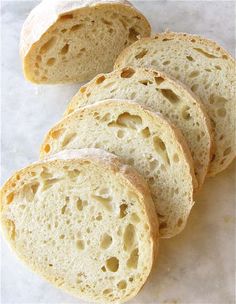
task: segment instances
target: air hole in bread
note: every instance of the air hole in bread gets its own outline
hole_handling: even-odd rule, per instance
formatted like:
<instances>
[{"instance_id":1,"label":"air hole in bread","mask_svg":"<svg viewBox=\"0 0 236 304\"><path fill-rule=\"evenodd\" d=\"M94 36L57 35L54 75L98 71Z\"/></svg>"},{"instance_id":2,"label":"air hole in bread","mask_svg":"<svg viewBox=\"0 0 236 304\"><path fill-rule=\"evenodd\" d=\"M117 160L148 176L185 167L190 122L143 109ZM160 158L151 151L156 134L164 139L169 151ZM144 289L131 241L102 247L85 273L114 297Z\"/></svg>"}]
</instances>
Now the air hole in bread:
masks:
<instances>
[{"instance_id":1,"label":"air hole in bread","mask_svg":"<svg viewBox=\"0 0 236 304\"><path fill-rule=\"evenodd\" d=\"M224 97L212 94L211 94L209 98L209 102L210 104L214 104L216 107L220 107L225 106L225 103L227 103L227 99L224 98Z\"/></svg>"},{"instance_id":2,"label":"air hole in bread","mask_svg":"<svg viewBox=\"0 0 236 304\"><path fill-rule=\"evenodd\" d=\"M59 21L63 21L71 19L73 19L73 14L65 14L61 16L60 15Z\"/></svg>"},{"instance_id":3,"label":"air hole in bread","mask_svg":"<svg viewBox=\"0 0 236 304\"><path fill-rule=\"evenodd\" d=\"M84 250L85 246L85 244L83 240L77 240L76 245L77 249L80 250Z\"/></svg>"},{"instance_id":4,"label":"air hole in bread","mask_svg":"<svg viewBox=\"0 0 236 304\"><path fill-rule=\"evenodd\" d=\"M134 159L133 158L129 158L127 161L127 163L131 166L135 165L134 164Z\"/></svg>"},{"instance_id":5,"label":"air hole in bread","mask_svg":"<svg viewBox=\"0 0 236 304\"><path fill-rule=\"evenodd\" d=\"M53 139L57 139L64 133L65 129L58 129L56 130L55 130L51 132L50 131L50 135Z\"/></svg>"},{"instance_id":6,"label":"air hole in bread","mask_svg":"<svg viewBox=\"0 0 236 304\"><path fill-rule=\"evenodd\" d=\"M58 39L54 36L49 40L41 47L39 52L41 53L39 54L44 54L48 52L55 44L57 40Z\"/></svg>"},{"instance_id":7,"label":"air hole in bread","mask_svg":"<svg viewBox=\"0 0 236 304\"><path fill-rule=\"evenodd\" d=\"M170 63L169 59L168 61L165 61L161 64L165 65L169 65Z\"/></svg>"},{"instance_id":8,"label":"air hole in bread","mask_svg":"<svg viewBox=\"0 0 236 304\"><path fill-rule=\"evenodd\" d=\"M101 239L100 246L102 249L106 249L110 247L112 243L112 237L106 233L104 234L103 235Z\"/></svg>"},{"instance_id":9,"label":"air hole in bread","mask_svg":"<svg viewBox=\"0 0 236 304\"><path fill-rule=\"evenodd\" d=\"M68 53L69 49L69 44L65 44L62 48L60 52L63 56L64 55Z\"/></svg>"},{"instance_id":10,"label":"air hole in bread","mask_svg":"<svg viewBox=\"0 0 236 304\"><path fill-rule=\"evenodd\" d=\"M96 84L100 84L107 78L103 75L101 76L100 77L96 79Z\"/></svg>"},{"instance_id":11,"label":"air hole in bread","mask_svg":"<svg viewBox=\"0 0 236 304\"><path fill-rule=\"evenodd\" d=\"M136 28L131 27L129 30L129 36L128 37L131 42L135 42L138 38L139 34L140 35L135 29Z\"/></svg>"},{"instance_id":12,"label":"air hole in bread","mask_svg":"<svg viewBox=\"0 0 236 304\"><path fill-rule=\"evenodd\" d=\"M40 184L38 183L40 182L36 182L32 184L31 183L30 189L31 187L31 190L33 193L35 195L38 189Z\"/></svg>"},{"instance_id":13,"label":"air hole in bread","mask_svg":"<svg viewBox=\"0 0 236 304\"><path fill-rule=\"evenodd\" d=\"M96 195L92 195L92 197L95 201L100 203L106 210L110 212L112 211L112 207L111 203L112 199L111 197L107 197Z\"/></svg>"},{"instance_id":14,"label":"air hole in bread","mask_svg":"<svg viewBox=\"0 0 236 304\"><path fill-rule=\"evenodd\" d=\"M182 110L182 115L183 119L188 120L192 119L191 118L191 116L189 112L190 108L189 106L184 106Z\"/></svg>"},{"instance_id":15,"label":"air hole in bread","mask_svg":"<svg viewBox=\"0 0 236 304\"><path fill-rule=\"evenodd\" d=\"M69 178L73 179L78 177L79 176L81 172L77 169L72 170L67 172Z\"/></svg>"},{"instance_id":16,"label":"air hole in bread","mask_svg":"<svg viewBox=\"0 0 236 304\"><path fill-rule=\"evenodd\" d=\"M84 24L75 24L77 25L73 25L70 30L70 31L74 32L72 31L77 31L78 30L84 26Z\"/></svg>"},{"instance_id":17,"label":"air hole in bread","mask_svg":"<svg viewBox=\"0 0 236 304\"><path fill-rule=\"evenodd\" d=\"M69 134L65 136L61 145L63 149L65 147L74 140L77 134L75 133L69 133Z\"/></svg>"},{"instance_id":18,"label":"air hole in bread","mask_svg":"<svg viewBox=\"0 0 236 304\"><path fill-rule=\"evenodd\" d=\"M190 78L194 78L198 76L199 76L200 72L198 71L192 71L189 75Z\"/></svg>"},{"instance_id":19,"label":"air hole in bread","mask_svg":"<svg viewBox=\"0 0 236 304\"><path fill-rule=\"evenodd\" d=\"M64 205L61 210L61 214L63 214L64 216L66 209L67 205Z\"/></svg>"},{"instance_id":20,"label":"air hole in bread","mask_svg":"<svg viewBox=\"0 0 236 304\"><path fill-rule=\"evenodd\" d=\"M47 81L49 79L45 76L44 76L42 77L41 78L42 81Z\"/></svg>"},{"instance_id":21,"label":"air hole in bread","mask_svg":"<svg viewBox=\"0 0 236 304\"><path fill-rule=\"evenodd\" d=\"M124 246L124 250L129 252L132 247L134 243L135 239L135 229L133 225L131 224L130 224L125 228L123 240Z\"/></svg>"},{"instance_id":22,"label":"air hole in bread","mask_svg":"<svg viewBox=\"0 0 236 304\"><path fill-rule=\"evenodd\" d=\"M112 289L105 289L103 292L104 296L105 295L112 293Z\"/></svg>"},{"instance_id":23,"label":"air hole in bread","mask_svg":"<svg viewBox=\"0 0 236 304\"><path fill-rule=\"evenodd\" d=\"M160 91L165 98L169 100L169 102L173 103L177 103L179 101L179 97L172 91L174 90L168 89L161 89Z\"/></svg>"},{"instance_id":24,"label":"air hole in bread","mask_svg":"<svg viewBox=\"0 0 236 304\"><path fill-rule=\"evenodd\" d=\"M162 83L164 82L164 78L159 76L160 77L155 77L155 81L158 86Z\"/></svg>"},{"instance_id":25,"label":"air hole in bread","mask_svg":"<svg viewBox=\"0 0 236 304\"><path fill-rule=\"evenodd\" d=\"M121 204L119 208L120 210L119 216L120 218L124 218L127 214L127 210L128 206L127 204Z\"/></svg>"},{"instance_id":26,"label":"air hole in bread","mask_svg":"<svg viewBox=\"0 0 236 304\"><path fill-rule=\"evenodd\" d=\"M152 186L153 184L154 186L155 180L153 177L151 177L149 178L148 179L148 184Z\"/></svg>"},{"instance_id":27,"label":"air hole in bread","mask_svg":"<svg viewBox=\"0 0 236 304\"><path fill-rule=\"evenodd\" d=\"M103 272L106 272L106 267L104 266L102 266L101 269Z\"/></svg>"},{"instance_id":28,"label":"air hole in bread","mask_svg":"<svg viewBox=\"0 0 236 304\"><path fill-rule=\"evenodd\" d=\"M194 84L193 86L192 84L191 90L192 92L196 92L199 86L198 84Z\"/></svg>"},{"instance_id":29,"label":"air hole in bread","mask_svg":"<svg viewBox=\"0 0 236 304\"><path fill-rule=\"evenodd\" d=\"M66 27L65 29L62 29L61 32L62 33L68 32L67 31Z\"/></svg>"},{"instance_id":30,"label":"air hole in bread","mask_svg":"<svg viewBox=\"0 0 236 304\"><path fill-rule=\"evenodd\" d=\"M118 289L122 290L125 289L126 289L127 285L126 281L124 280L120 281L117 285Z\"/></svg>"},{"instance_id":31,"label":"air hole in bread","mask_svg":"<svg viewBox=\"0 0 236 304\"><path fill-rule=\"evenodd\" d=\"M118 130L117 135L117 137L121 139L124 138L125 134L125 131L123 130Z\"/></svg>"},{"instance_id":32,"label":"air hole in bread","mask_svg":"<svg viewBox=\"0 0 236 304\"><path fill-rule=\"evenodd\" d=\"M43 179L48 179L53 177L53 174L49 172L47 168L46 167L42 167L42 172L40 173L40 177Z\"/></svg>"},{"instance_id":33,"label":"air hole in bread","mask_svg":"<svg viewBox=\"0 0 236 304\"><path fill-rule=\"evenodd\" d=\"M214 67L218 70L222 70L222 68L218 65L217 65Z\"/></svg>"},{"instance_id":34,"label":"air hole in bread","mask_svg":"<svg viewBox=\"0 0 236 304\"><path fill-rule=\"evenodd\" d=\"M135 74L135 70L131 68L124 68L122 71L120 76L123 78L130 78Z\"/></svg>"},{"instance_id":35,"label":"air hole in bread","mask_svg":"<svg viewBox=\"0 0 236 304\"><path fill-rule=\"evenodd\" d=\"M146 138L150 137L151 133L150 135L150 131L148 127L147 127L141 131L141 135L145 138Z\"/></svg>"},{"instance_id":36,"label":"air hole in bread","mask_svg":"<svg viewBox=\"0 0 236 304\"><path fill-rule=\"evenodd\" d=\"M80 211L82 211L84 207L85 207L89 204L88 203L85 199L84 201L79 198L78 198L76 202L76 208Z\"/></svg>"},{"instance_id":37,"label":"air hole in bread","mask_svg":"<svg viewBox=\"0 0 236 304\"><path fill-rule=\"evenodd\" d=\"M153 84L153 82L149 80L142 80L140 81L139 82L139 83L144 85L147 86L149 84Z\"/></svg>"},{"instance_id":38,"label":"air hole in bread","mask_svg":"<svg viewBox=\"0 0 236 304\"><path fill-rule=\"evenodd\" d=\"M228 147L223 153L224 156L226 156L230 154L232 150L231 147Z\"/></svg>"},{"instance_id":39,"label":"air hole in bread","mask_svg":"<svg viewBox=\"0 0 236 304\"><path fill-rule=\"evenodd\" d=\"M119 268L119 261L116 257L112 257L106 260L106 269L112 272L117 272Z\"/></svg>"},{"instance_id":40,"label":"air hole in bread","mask_svg":"<svg viewBox=\"0 0 236 304\"><path fill-rule=\"evenodd\" d=\"M5 222L8 233L9 238L14 241L16 237L16 230L14 221L13 221L9 219L8 219L6 220L5 221Z\"/></svg>"},{"instance_id":41,"label":"air hole in bread","mask_svg":"<svg viewBox=\"0 0 236 304\"><path fill-rule=\"evenodd\" d=\"M59 178L53 178L51 179L45 180L43 184L42 191L42 192L47 190L49 189L60 181L62 180Z\"/></svg>"},{"instance_id":42,"label":"air hole in bread","mask_svg":"<svg viewBox=\"0 0 236 304\"><path fill-rule=\"evenodd\" d=\"M153 171L159 166L159 162L155 159L154 159L152 160L151 160L149 164L151 172L152 171Z\"/></svg>"},{"instance_id":43,"label":"air hole in bread","mask_svg":"<svg viewBox=\"0 0 236 304\"><path fill-rule=\"evenodd\" d=\"M61 235L60 235L59 239L64 239L65 237L65 235L63 234Z\"/></svg>"},{"instance_id":44,"label":"air hole in bread","mask_svg":"<svg viewBox=\"0 0 236 304\"><path fill-rule=\"evenodd\" d=\"M211 54L208 52L200 48L193 48L195 51L203 55L208 58L218 58L218 57L212 54Z\"/></svg>"},{"instance_id":45,"label":"air hole in bread","mask_svg":"<svg viewBox=\"0 0 236 304\"><path fill-rule=\"evenodd\" d=\"M131 253L129 258L127 262L127 267L130 268L136 269L138 265L139 255L139 249L137 248L135 248Z\"/></svg>"},{"instance_id":46,"label":"air hole in bread","mask_svg":"<svg viewBox=\"0 0 236 304\"><path fill-rule=\"evenodd\" d=\"M7 204L9 204L13 202L14 198L14 192L12 192L8 194L6 198L7 202Z\"/></svg>"},{"instance_id":47,"label":"air hole in bread","mask_svg":"<svg viewBox=\"0 0 236 304\"><path fill-rule=\"evenodd\" d=\"M217 109L217 115L220 117L225 117L227 112L226 113L226 109L222 107L222 108Z\"/></svg>"},{"instance_id":48,"label":"air hole in bread","mask_svg":"<svg viewBox=\"0 0 236 304\"><path fill-rule=\"evenodd\" d=\"M112 122L107 125L110 126L116 126L128 128L136 130L138 130L140 125L142 125L142 119L140 116L136 115L129 114L128 112L124 112L124 113L119 115L116 121L117 122Z\"/></svg>"},{"instance_id":49,"label":"air hole in bread","mask_svg":"<svg viewBox=\"0 0 236 304\"><path fill-rule=\"evenodd\" d=\"M88 88L84 86L80 88L79 92L83 94L86 90Z\"/></svg>"},{"instance_id":50,"label":"air hole in bread","mask_svg":"<svg viewBox=\"0 0 236 304\"><path fill-rule=\"evenodd\" d=\"M190 56L186 56L187 60L191 61L189 62L195 61L193 57L189 55Z\"/></svg>"},{"instance_id":51,"label":"air hole in bread","mask_svg":"<svg viewBox=\"0 0 236 304\"><path fill-rule=\"evenodd\" d=\"M165 42L166 41L170 41L174 39L175 38L165 38L161 40Z\"/></svg>"},{"instance_id":52,"label":"air hole in bread","mask_svg":"<svg viewBox=\"0 0 236 304\"><path fill-rule=\"evenodd\" d=\"M47 62L48 67L49 66L53 66L55 64L56 60L56 59L52 57L53 58L49 58Z\"/></svg>"},{"instance_id":53,"label":"air hole in bread","mask_svg":"<svg viewBox=\"0 0 236 304\"><path fill-rule=\"evenodd\" d=\"M154 139L153 140L154 148L156 151L161 157L165 164L170 164L169 158L167 152L166 147L164 143L161 139L160 137L156 136L152 138Z\"/></svg>"},{"instance_id":54,"label":"air hole in bread","mask_svg":"<svg viewBox=\"0 0 236 304\"><path fill-rule=\"evenodd\" d=\"M100 120L102 122L109 122L111 119L111 114L110 113L106 113ZM94 112L94 117L96 114L97 113L99 117L99 114L96 112Z\"/></svg>"},{"instance_id":55,"label":"air hole in bread","mask_svg":"<svg viewBox=\"0 0 236 304\"><path fill-rule=\"evenodd\" d=\"M176 152L173 156L173 160L176 164L177 163L179 162L179 157L177 153Z\"/></svg>"},{"instance_id":56,"label":"air hole in bread","mask_svg":"<svg viewBox=\"0 0 236 304\"><path fill-rule=\"evenodd\" d=\"M148 52L148 50L147 49L143 49L140 53L135 56L136 59L142 59Z\"/></svg>"},{"instance_id":57,"label":"air hole in bread","mask_svg":"<svg viewBox=\"0 0 236 304\"><path fill-rule=\"evenodd\" d=\"M183 223L183 220L180 218L179 217L177 224L178 227L181 227Z\"/></svg>"}]
</instances>

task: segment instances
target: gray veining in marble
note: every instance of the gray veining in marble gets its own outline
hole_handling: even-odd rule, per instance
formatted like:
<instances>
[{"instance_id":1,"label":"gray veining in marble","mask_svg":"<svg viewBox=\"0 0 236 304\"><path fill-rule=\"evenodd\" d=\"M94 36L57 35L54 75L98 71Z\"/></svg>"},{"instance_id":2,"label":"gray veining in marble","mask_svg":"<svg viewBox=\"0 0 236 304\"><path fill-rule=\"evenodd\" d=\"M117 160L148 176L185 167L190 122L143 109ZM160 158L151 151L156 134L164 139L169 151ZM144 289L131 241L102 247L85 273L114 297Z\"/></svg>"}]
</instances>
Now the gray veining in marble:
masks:
<instances>
[{"instance_id":1,"label":"gray veining in marble","mask_svg":"<svg viewBox=\"0 0 236 304\"><path fill-rule=\"evenodd\" d=\"M203 189L196 198L196 203L185 231L173 239L161 241L159 260L156 268L153 272L149 281L138 296L129 303L136 304L233 304L235 300L234 293L235 220L235 174L236 166L235 162L226 171L214 178L208 179ZM19 35L23 20L37 1L1 1L1 8L1 102L1 174L2 182L16 170L37 159L40 144L45 133L61 116L65 109L67 103L78 89L80 85L42 86L35 86L25 81L22 75L20 61L18 53ZM132 1L151 21L154 31L162 31L166 29L200 34L218 41L224 47L233 54L235 46L235 1L149 1ZM51 286L32 272L16 258L5 242L1 241L1 304L78 303L84 303Z\"/></svg>"}]
</instances>

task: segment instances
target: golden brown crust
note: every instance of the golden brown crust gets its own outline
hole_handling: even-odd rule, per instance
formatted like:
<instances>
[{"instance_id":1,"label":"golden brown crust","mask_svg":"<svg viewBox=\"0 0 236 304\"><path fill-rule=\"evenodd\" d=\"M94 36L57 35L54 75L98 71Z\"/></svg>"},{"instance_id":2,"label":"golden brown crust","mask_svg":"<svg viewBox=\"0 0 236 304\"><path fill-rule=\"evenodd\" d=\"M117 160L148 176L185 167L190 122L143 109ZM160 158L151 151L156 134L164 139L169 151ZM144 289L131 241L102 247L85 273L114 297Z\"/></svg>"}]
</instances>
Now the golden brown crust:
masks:
<instances>
[{"instance_id":1,"label":"golden brown crust","mask_svg":"<svg viewBox=\"0 0 236 304\"><path fill-rule=\"evenodd\" d=\"M13 174L2 187L1 192L0 206L4 207L0 209L0 218L1 226L5 232L4 226L3 209L8 207L8 205L3 205L3 200L7 193L12 192L12 185L15 184L15 191L17 191L17 187L21 186L20 180L30 178L32 171L43 165L51 166L55 169L67 165L73 164L75 161L79 163L87 162L89 161L97 163L107 170L111 170L114 174L119 176L125 187L128 187L136 193L142 203L150 226L149 235L151 243L152 253L151 259L147 261L149 265L149 272L151 271L158 253L158 241L159 237L158 226L158 221L148 186L142 177L131 167L124 164L117 156L99 149L83 149L79 150L65 150L41 161L36 162L27 167L20 170ZM52 276L47 276L37 267L31 265L32 270L37 273L55 286L63 289L60 285L59 287ZM144 280L143 284L139 286L134 293L127 297L122 299L121 302L124 302L136 295L142 287L146 280ZM14 242L9 238L7 233L3 234L10 244L14 252L15 250ZM22 261L27 265L27 261L18 250L17 254ZM70 293L78 298L78 295L71 289ZM88 298L82 295L81 298L86 300ZM104 299L103 303L108 302Z\"/></svg>"}]
</instances>

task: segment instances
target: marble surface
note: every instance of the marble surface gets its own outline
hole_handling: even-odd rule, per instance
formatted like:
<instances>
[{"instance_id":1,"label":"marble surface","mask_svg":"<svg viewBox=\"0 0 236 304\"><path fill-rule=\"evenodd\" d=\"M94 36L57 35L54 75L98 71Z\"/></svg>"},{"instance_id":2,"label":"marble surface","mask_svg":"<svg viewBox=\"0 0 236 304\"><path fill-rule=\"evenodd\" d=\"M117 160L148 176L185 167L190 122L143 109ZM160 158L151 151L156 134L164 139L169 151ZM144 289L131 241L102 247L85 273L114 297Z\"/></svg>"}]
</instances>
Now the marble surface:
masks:
<instances>
[{"instance_id":1,"label":"marble surface","mask_svg":"<svg viewBox=\"0 0 236 304\"><path fill-rule=\"evenodd\" d=\"M235 161L226 171L216 177L207 180L202 190L195 199L196 203L185 230L182 234L173 239L161 241L160 251L158 263L148 282L137 297L129 303L160 304L233 304L235 300L234 288L235 284L234 274L235 270L234 260L235 254L235 174L236 166ZM50 86L34 86L23 79L18 51L19 35L23 20L37 1L3 1L1 3L1 89L1 174L2 182L16 170L37 159L40 144L46 131L60 118L69 100L78 89L80 85ZM235 1L146 1L132 1L149 19L155 31L162 31L166 29L196 33L214 39L233 54L235 43L235 29L234 25L235 13ZM50 285L33 273L17 259L5 242L1 240L1 304L76 303L85 303L66 294Z\"/></svg>"}]
</instances>

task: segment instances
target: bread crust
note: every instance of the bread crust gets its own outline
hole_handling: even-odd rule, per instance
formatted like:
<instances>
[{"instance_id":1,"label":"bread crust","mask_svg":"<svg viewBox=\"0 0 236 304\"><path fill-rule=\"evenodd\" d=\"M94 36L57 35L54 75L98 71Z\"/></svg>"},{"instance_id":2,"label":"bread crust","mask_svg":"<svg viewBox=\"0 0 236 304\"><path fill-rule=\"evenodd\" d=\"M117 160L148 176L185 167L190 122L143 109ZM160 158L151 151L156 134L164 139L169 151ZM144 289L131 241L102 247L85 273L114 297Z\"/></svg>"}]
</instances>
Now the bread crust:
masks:
<instances>
[{"instance_id":1,"label":"bread crust","mask_svg":"<svg viewBox=\"0 0 236 304\"><path fill-rule=\"evenodd\" d=\"M158 252L159 244L158 220L155 211L154 205L152 201L149 189L146 182L141 175L140 175L130 166L125 164L115 155L100 149L80 149L76 150L64 150L45 159L36 162L14 173L1 188L0 207L0 221L3 235L9 243L12 249L16 254L14 243L8 236L4 227L3 211L9 206L3 203L4 198L9 191L12 191L12 184L16 184L14 192L15 191L19 190L17 186L21 186L19 181L21 177L26 178L31 178L30 172L38 167L45 165L50 166L56 169L74 162L77 162L81 164L88 161L96 163L108 170L110 170L115 176L119 175L124 187L128 187L137 194L143 205L146 218L147 216L150 227L149 235L152 251L151 258L147 260L149 272L150 273L156 262ZM56 287L63 289L55 283L54 277L50 276L46 276L35 264L35 267L30 266L33 271L41 276ZM121 300L120 303L126 302L137 294L143 286L145 282L136 289L135 292ZM20 259L26 265L28 264L26 259L25 259L18 250L17 254ZM72 290L69 292L67 288L66 292L78 298L78 293L76 293ZM112 303L104 298L103 302L91 300L95 302L106 303ZM81 299L89 300L88 298L80 294Z\"/></svg>"},{"instance_id":2,"label":"bread crust","mask_svg":"<svg viewBox=\"0 0 236 304\"><path fill-rule=\"evenodd\" d=\"M141 43L150 42L154 39L158 40L169 39L184 41L192 42L196 42L203 46L212 48L217 54L228 59L231 65L231 69L235 71L236 67L236 61L229 52L228 52L214 41L210 39L204 38L198 35L189 34L185 33L181 33L167 31L162 33L157 34L151 37L145 37L135 42L130 46L123 50L118 57L114 65L114 70L122 67L125 58L127 58L130 51ZM214 170L211 169L211 164L210 162L207 176L212 177L226 169L236 157L236 145L234 140L233 154L231 158L226 158L223 164L217 167L215 166ZM214 134L215 132L212 127L213 140L212 153L213 155L216 150L216 143L214 139ZM231 109L235 113L235 109Z\"/></svg>"}]
</instances>

